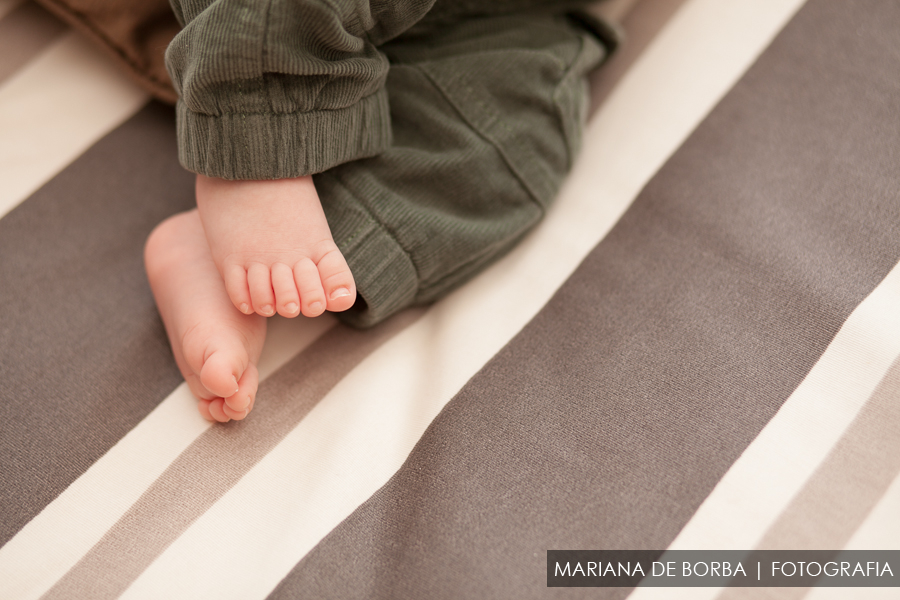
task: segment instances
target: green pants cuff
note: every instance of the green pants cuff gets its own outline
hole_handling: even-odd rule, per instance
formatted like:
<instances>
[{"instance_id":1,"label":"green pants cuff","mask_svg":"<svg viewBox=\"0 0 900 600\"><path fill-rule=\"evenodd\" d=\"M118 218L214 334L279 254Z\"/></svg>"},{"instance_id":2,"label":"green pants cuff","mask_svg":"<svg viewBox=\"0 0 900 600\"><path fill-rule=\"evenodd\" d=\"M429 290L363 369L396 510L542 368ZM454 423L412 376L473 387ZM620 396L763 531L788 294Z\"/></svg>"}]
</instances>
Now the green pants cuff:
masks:
<instances>
[{"instance_id":1,"label":"green pants cuff","mask_svg":"<svg viewBox=\"0 0 900 600\"><path fill-rule=\"evenodd\" d=\"M384 227L365 213L358 203L354 203L354 210L344 210L344 219L335 232L335 241L341 250L353 274L358 292L357 301L351 309L335 314L341 320L355 327L364 328L374 325L401 309L414 303L419 288L419 278L410 256Z\"/></svg>"}]
</instances>

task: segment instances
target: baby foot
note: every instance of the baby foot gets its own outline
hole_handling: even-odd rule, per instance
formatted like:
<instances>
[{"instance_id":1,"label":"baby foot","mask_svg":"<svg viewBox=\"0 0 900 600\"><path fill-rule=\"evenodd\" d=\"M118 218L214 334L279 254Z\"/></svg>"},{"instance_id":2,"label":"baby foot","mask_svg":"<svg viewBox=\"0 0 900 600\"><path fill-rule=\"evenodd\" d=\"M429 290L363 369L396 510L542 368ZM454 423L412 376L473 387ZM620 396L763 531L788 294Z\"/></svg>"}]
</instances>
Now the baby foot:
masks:
<instances>
[{"instance_id":1,"label":"baby foot","mask_svg":"<svg viewBox=\"0 0 900 600\"><path fill-rule=\"evenodd\" d=\"M342 311L352 307L356 296L354 280L345 259L334 242L311 177L262 181L230 181L197 175L196 191L199 213L213 259L224 281L228 295L235 306L244 314L256 313L268 317L276 313L292 318L301 313L308 317L316 317L326 311Z\"/></svg>"},{"instance_id":2,"label":"baby foot","mask_svg":"<svg viewBox=\"0 0 900 600\"><path fill-rule=\"evenodd\" d=\"M258 384L257 365L265 337L267 320L257 315L245 315L235 310L226 293L220 276L213 261L197 211L190 211L170 218L157 226L148 239L145 249L145 264L149 280L179 368L194 395L198 398L200 414L208 420L223 422L244 419L253 406Z\"/></svg>"}]
</instances>

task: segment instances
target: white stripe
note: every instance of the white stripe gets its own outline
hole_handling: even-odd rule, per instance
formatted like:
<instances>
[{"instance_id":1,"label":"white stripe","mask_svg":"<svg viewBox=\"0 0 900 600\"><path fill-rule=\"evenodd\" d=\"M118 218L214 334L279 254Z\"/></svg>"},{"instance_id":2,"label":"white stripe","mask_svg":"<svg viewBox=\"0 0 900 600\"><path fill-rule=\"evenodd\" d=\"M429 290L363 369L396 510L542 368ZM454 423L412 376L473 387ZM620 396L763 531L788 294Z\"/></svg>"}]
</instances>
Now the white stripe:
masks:
<instances>
[{"instance_id":1,"label":"white stripe","mask_svg":"<svg viewBox=\"0 0 900 600\"><path fill-rule=\"evenodd\" d=\"M524 326L611 227L650 178L750 64L792 12L797 3L724 0L693 0L620 84L588 129L585 150L570 180L544 224L509 256L442 302L359 365L285 439L147 569L124 594L123 598L263 598L283 578L296 562L395 473L430 422L469 378Z\"/></svg>"},{"instance_id":2,"label":"white stripe","mask_svg":"<svg viewBox=\"0 0 900 600\"><path fill-rule=\"evenodd\" d=\"M104 56L76 32L69 32L55 42L0 86L0 218L40 187L104 135L132 115L147 102L148 96L131 82Z\"/></svg>"},{"instance_id":3,"label":"white stripe","mask_svg":"<svg viewBox=\"0 0 900 600\"><path fill-rule=\"evenodd\" d=\"M853 550L900 550L900 476L897 476L879 501L848 542L844 549ZM894 589L896 593L900 594L900 590Z\"/></svg>"},{"instance_id":4,"label":"white stripe","mask_svg":"<svg viewBox=\"0 0 900 600\"><path fill-rule=\"evenodd\" d=\"M844 433L900 353L900 265L898 264L872 293L856 308L815 366L772 419L724 476L668 549L752 549L804 485ZM722 588L683 589L639 588L630 598L634 600L649 598L681 598L695 600L716 597Z\"/></svg>"},{"instance_id":5,"label":"white stripe","mask_svg":"<svg viewBox=\"0 0 900 600\"><path fill-rule=\"evenodd\" d=\"M850 550L900 550L900 475L893 482L884 495L844 548ZM844 600L852 595L853 600L897 600L900 596L900 591L896 588L871 588L867 589L857 588L850 590L846 588L813 588L811 592L806 596L806 600ZM900 570L895 568L895 574Z\"/></svg>"},{"instance_id":6,"label":"white stripe","mask_svg":"<svg viewBox=\"0 0 900 600\"><path fill-rule=\"evenodd\" d=\"M176 457L210 426L197 412L196 403L186 384L182 384L134 429L123 438L0 550L0 576L4 598L38 599L84 555L162 473ZM337 320L328 316L320 319L270 319L267 343L259 365L262 380L334 325Z\"/></svg>"},{"instance_id":7,"label":"white stripe","mask_svg":"<svg viewBox=\"0 0 900 600\"><path fill-rule=\"evenodd\" d=\"M23 0L0 0L0 19L1 19L8 14L14 10L17 6L21 4Z\"/></svg>"}]
</instances>

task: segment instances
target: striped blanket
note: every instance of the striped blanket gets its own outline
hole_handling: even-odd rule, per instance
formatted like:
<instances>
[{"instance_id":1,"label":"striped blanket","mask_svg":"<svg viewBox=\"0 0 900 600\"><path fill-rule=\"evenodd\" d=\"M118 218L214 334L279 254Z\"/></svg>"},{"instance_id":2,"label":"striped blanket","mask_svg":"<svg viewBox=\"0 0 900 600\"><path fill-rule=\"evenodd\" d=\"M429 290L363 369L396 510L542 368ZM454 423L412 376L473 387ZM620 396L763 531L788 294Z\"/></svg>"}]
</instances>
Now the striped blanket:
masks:
<instances>
[{"instance_id":1,"label":"striped blanket","mask_svg":"<svg viewBox=\"0 0 900 600\"><path fill-rule=\"evenodd\" d=\"M900 588L547 588L548 549L900 549L900 142L900 3L881 0L644 0L625 15L623 52L595 75L595 107L579 162L544 223L500 263L434 306L409 311L370 331L351 330L330 317L271 320L255 410L246 421L212 425L202 420L174 362L142 268L142 243L158 221L192 206L192 178L177 165L172 109L151 101L85 40L30 3L0 2L0 599L263 598L899 598Z\"/></svg>"}]
</instances>

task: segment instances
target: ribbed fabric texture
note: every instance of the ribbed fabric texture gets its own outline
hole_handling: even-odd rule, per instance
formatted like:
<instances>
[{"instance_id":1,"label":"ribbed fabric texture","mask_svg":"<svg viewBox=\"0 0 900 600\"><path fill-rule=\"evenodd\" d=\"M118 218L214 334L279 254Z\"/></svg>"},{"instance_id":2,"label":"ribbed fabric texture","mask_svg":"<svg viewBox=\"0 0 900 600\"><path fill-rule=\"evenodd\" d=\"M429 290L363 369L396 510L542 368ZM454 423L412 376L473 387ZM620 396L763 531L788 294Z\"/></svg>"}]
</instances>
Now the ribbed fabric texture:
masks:
<instances>
[{"instance_id":1,"label":"ribbed fabric texture","mask_svg":"<svg viewBox=\"0 0 900 600\"><path fill-rule=\"evenodd\" d=\"M584 75L606 54L598 39L567 19L533 15L514 15L462 21L426 38L400 38L381 47L392 63L388 81L394 142L389 149L373 158L345 163L316 176L315 183L335 239L355 276L361 300L353 309L336 315L355 326L372 326L406 306L434 301L468 280L509 250L539 221L554 198L578 150L588 97Z\"/></svg>"},{"instance_id":2,"label":"ribbed fabric texture","mask_svg":"<svg viewBox=\"0 0 900 600\"><path fill-rule=\"evenodd\" d=\"M379 91L345 108L287 113L227 113L216 116L191 111L182 100L177 105L180 162L188 170L226 179L283 179L321 172L341 163L375 155L390 146L391 138L388 99L385 89Z\"/></svg>"},{"instance_id":3,"label":"ribbed fabric texture","mask_svg":"<svg viewBox=\"0 0 900 600\"><path fill-rule=\"evenodd\" d=\"M264 3L248 0L172 0L176 15L185 27L168 46L166 64L180 98L178 106L180 161L191 171L228 179L270 179L296 177L321 172L342 163L379 154L392 144L389 109L384 87L390 63L379 47L421 22L425 28L416 32L419 37L430 23L442 30L448 21L514 12L537 10L558 12L581 2L552 2L548 0L492 0L461 4L447 1L421 0L338 0L327 2L312 0L274 0Z\"/></svg>"}]
</instances>

